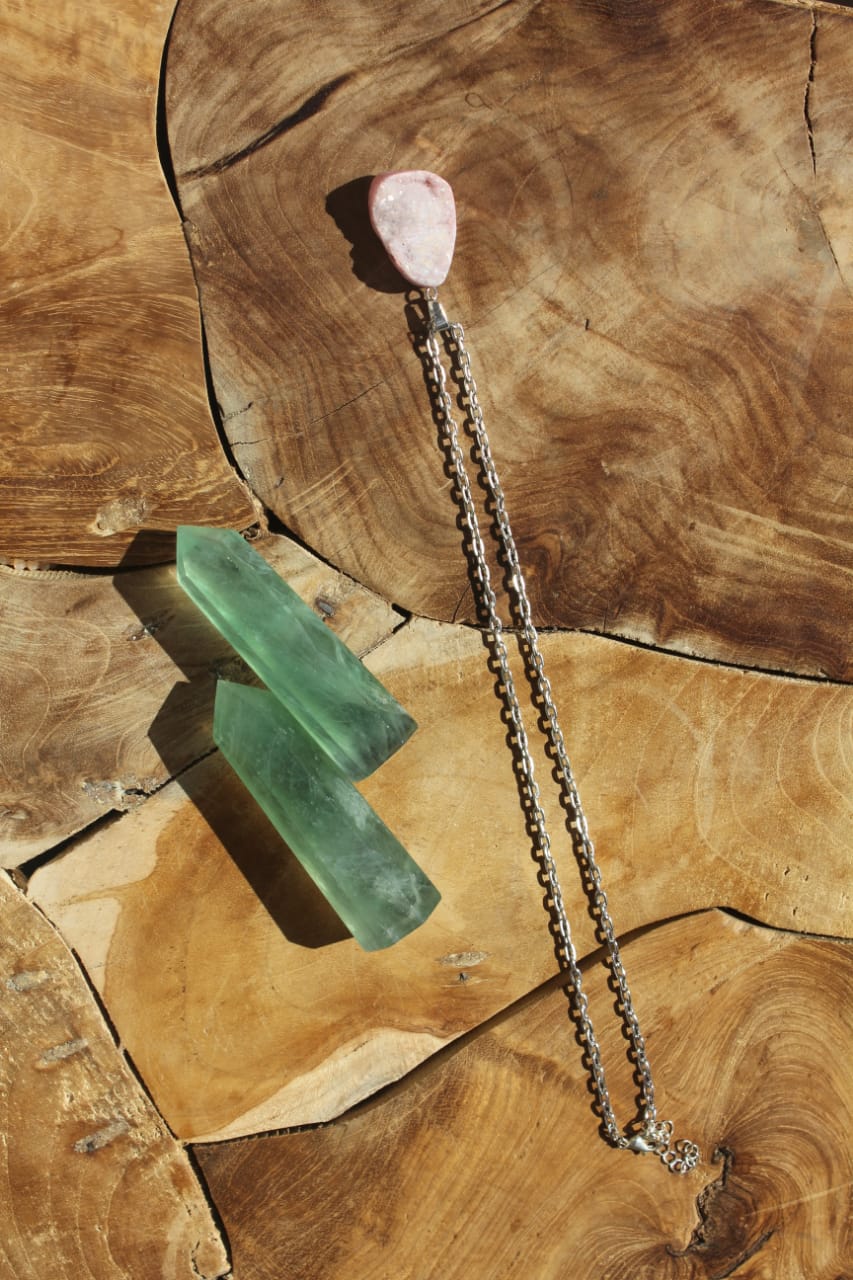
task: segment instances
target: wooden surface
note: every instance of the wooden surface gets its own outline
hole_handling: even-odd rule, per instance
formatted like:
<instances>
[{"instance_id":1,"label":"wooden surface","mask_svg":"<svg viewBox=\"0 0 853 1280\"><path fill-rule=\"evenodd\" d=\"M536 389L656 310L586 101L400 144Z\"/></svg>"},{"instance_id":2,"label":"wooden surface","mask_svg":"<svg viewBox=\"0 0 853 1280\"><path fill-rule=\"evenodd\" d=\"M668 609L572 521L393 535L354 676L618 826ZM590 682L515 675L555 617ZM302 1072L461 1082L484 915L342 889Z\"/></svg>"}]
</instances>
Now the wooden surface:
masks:
<instances>
[{"instance_id":1,"label":"wooden surface","mask_svg":"<svg viewBox=\"0 0 853 1280\"><path fill-rule=\"evenodd\" d=\"M0 874L0 1231L0 1278L9 1280L173 1280L214 1279L228 1270L225 1248L191 1164L136 1079L110 1035L101 1012L74 959L51 926L4 875Z\"/></svg>"},{"instance_id":2,"label":"wooden surface","mask_svg":"<svg viewBox=\"0 0 853 1280\"><path fill-rule=\"evenodd\" d=\"M327 1119L407 1071L450 1039L473 1027L554 973L554 959L502 725L481 641L471 630L421 620L411 622L370 653L367 662L420 724L412 740L359 788L438 886L443 899L427 923L388 951L366 954L341 928L220 757L207 758L115 825L98 830L33 875L29 891L79 953L170 1127L186 1139L216 1138ZM593 637L558 634L543 638L546 661L564 718L618 929L624 932L682 912L723 904L772 924L838 935L853 933L849 878L851 690L693 663ZM576 869L552 812L560 874L582 955L594 946ZM154 929L165 939L158 966L145 965Z\"/></svg>"},{"instance_id":3,"label":"wooden surface","mask_svg":"<svg viewBox=\"0 0 853 1280\"><path fill-rule=\"evenodd\" d=\"M69 572L35 573L0 569L5 643L0 649L0 707L9 711L0 746L0 865L15 866L41 853L106 814L133 808L177 773L212 749L211 724L216 678L244 670L237 657L176 584L174 565L84 578ZM288 540L274 536L257 540L255 545L354 650L362 654L381 641L402 618L383 602ZM62 647L62 661L57 663L57 644Z\"/></svg>"},{"instance_id":4,"label":"wooden surface","mask_svg":"<svg viewBox=\"0 0 853 1280\"><path fill-rule=\"evenodd\" d=\"M706 1163L683 1179L667 1176L656 1161L610 1150L599 1140L561 989L543 990L342 1122L312 1131L202 1148L198 1157L231 1239L236 1275L268 1280L295 1273L303 1280L404 1278L582 1280L718 1280L722 1277L835 1280L853 1267L850 1203L853 1030L849 946L761 930L713 912L668 924L629 944L624 950L659 1080L659 1112L702 1146ZM622 1039L614 1022L598 1018L614 1098L623 1112L633 1105ZM588 973L592 1010L611 1004L601 968Z\"/></svg>"},{"instance_id":5,"label":"wooden surface","mask_svg":"<svg viewBox=\"0 0 853 1280\"><path fill-rule=\"evenodd\" d=\"M308 0L232 6L221 0L181 0L170 45L167 90L170 143L208 330L213 379L236 462L262 501L317 552L409 610L442 619L471 618L472 603L419 365L408 340L404 293L366 224L365 195L368 175L393 167L435 168L453 183L460 213L456 261L442 294L449 313L466 324L483 400L538 619L549 626L579 626L717 659L810 674L849 675L851 591L850 444L851 164L853 48L849 12L803 11L762 1L588 0L405 6L348 0L327 24Z\"/></svg>"},{"instance_id":6,"label":"wooden surface","mask_svg":"<svg viewBox=\"0 0 853 1280\"><path fill-rule=\"evenodd\" d=\"M158 162L156 143L158 76L171 8L135 0L79 5L38 2L5 7L0 23L3 123L3 276L0 311L4 334L2 461L0 465L0 561L116 566L130 553L136 562L172 559L175 541L166 534L181 522L251 524L257 516L249 495L222 452L207 404L196 291L175 208Z\"/></svg>"},{"instance_id":7,"label":"wooden surface","mask_svg":"<svg viewBox=\"0 0 853 1280\"><path fill-rule=\"evenodd\" d=\"M16 9L4 16L6 433L0 489L0 559L76 570L0 568L0 857L20 888L1 875L0 1279L222 1276L230 1264L181 1139L195 1148L234 1252L233 1280L634 1277L838 1280L851 1272L850 779L850 333L853 260L853 17L848 6L798 0L528 0L440 3L180 0L159 103L157 78L170 12L96 0L88 8ZM556 967L486 653L476 629L454 508L408 328L416 321L366 224L364 198L370 173L421 164L446 174L459 197L460 245L443 300L465 326L537 616L547 661L653 1062L661 1113L703 1146L703 1166L683 1181L601 1142ZM362 789L439 886L443 903L421 930L385 953L361 953L211 747L214 678L240 666L176 589L170 560L177 521L275 529L261 549L418 718L420 730ZM570 857L555 835L559 866L620 1120L634 1114L628 1067ZM200 289L221 436L208 410L193 270ZM244 1139L276 1127L321 1123L317 1129ZM166 185L174 160L184 224Z\"/></svg>"}]
</instances>

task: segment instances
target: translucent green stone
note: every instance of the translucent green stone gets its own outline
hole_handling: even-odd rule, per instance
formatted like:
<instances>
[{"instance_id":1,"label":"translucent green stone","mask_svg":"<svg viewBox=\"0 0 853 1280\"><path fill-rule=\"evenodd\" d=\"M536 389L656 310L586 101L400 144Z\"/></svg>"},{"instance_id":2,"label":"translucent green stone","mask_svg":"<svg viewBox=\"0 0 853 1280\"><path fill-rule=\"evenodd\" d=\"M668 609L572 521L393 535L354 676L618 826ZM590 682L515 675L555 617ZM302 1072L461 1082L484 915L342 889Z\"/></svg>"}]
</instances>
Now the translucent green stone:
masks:
<instances>
[{"instance_id":1,"label":"translucent green stone","mask_svg":"<svg viewBox=\"0 0 853 1280\"><path fill-rule=\"evenodd\" d=\"M244 660L350 779L367 777L411 736L417 724L374 676L294 592L256 550L234 530L181 525L177 532L177 571L179 584Z\"/></svg>"},{"instance_id":2,"label":"translucent green stone","mask_svg":"<svg viewBox=\"0 0 853 1280\"><path fill-rule=\"evenodd\" d=\"M374 950L389 946L423 923L441 898L438 891L362 796L294 717L266 690L220 681L217 686L214 717L214 739L228 761L363 949Z\"/></svg>"}]
</instances>

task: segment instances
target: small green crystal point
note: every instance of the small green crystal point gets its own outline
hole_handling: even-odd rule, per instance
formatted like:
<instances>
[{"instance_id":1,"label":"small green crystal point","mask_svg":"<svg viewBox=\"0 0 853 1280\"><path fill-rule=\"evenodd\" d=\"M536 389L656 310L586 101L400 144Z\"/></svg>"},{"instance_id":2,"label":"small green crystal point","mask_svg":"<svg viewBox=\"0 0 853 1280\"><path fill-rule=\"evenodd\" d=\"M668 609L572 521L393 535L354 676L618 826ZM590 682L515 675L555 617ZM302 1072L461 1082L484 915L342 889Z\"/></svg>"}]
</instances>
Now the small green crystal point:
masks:
<instances>
[{"instance_id":1,"label":"small green crystal point","mask_svg":"<svg viewBox=\"0 0 853 1280\"><path fill-rule=\"evenodd\" d=\"M219 680L215 699L214 738L223 754L361 946L368 951L390 946L422 923L440 900L439 892L349 780L293 716L268 691Z\"/></svg>"},{"instance_id":2,"label":"small green crystal point","mask_svg":"<svg viewBox=\"0 0 853 1280\"><path fill-rule=\"evenodd\" d=\"M177 530L177 572L180 585L237 652L348 777L356 780L368 776L408 739L416 727L416 723L384 687L281 578L262 556L233 529L181 526Z\"/></svg>"}]
</instances>

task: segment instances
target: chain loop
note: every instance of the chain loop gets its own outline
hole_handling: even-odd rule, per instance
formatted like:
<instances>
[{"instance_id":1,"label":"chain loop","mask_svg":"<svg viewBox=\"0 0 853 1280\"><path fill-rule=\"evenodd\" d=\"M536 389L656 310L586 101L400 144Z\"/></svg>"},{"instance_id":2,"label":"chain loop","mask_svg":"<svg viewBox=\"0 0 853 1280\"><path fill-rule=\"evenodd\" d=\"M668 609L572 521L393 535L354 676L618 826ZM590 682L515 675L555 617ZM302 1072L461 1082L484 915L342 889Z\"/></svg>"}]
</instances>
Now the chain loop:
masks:
<instances>
[{"instance_id":1,"label":"chain loop","mask_svg":"<svg viewBox=\"0 0 853 1280\"><path fill-rule=\"evenodd\" d=\"M699 1150L691 1141L672 1141L672 1123L658 1121L651 1068L620 953L617 938L547 675L503 492L494 462L461 324L448 322L434 289L425 292L428 320L425 348L440 425L443 430L470 542L473 568L506 703L518 760L526 811L547 883L548 904L554 914L560 963L569 975L575 1013L605 1132L613 1146L638 1152L655 1152L672 1172L686 1173L699 1162ZM549 744L580 867L587 880L599 938L604 945L628 1035L642 1100L642 1120L639 1133L622 1133L616 1121L564 903L527 736L493 588L443 362L439 334L448 350L451 369L476 447L476 456L491 503L493 518L534 699Z\"/></svg>"}]
</instances>

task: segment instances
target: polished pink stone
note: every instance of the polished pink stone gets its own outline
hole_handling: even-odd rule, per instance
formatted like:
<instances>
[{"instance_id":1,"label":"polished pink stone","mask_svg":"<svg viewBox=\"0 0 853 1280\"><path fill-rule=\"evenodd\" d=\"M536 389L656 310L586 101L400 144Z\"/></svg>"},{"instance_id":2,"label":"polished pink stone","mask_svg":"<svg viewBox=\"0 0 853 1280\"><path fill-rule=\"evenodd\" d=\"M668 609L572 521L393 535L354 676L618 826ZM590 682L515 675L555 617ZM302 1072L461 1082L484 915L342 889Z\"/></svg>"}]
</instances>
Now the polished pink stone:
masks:
<instances>
[{"instance_id":1,"label":"polished pink stone","mask_svg":"<svg viewBox=\"0 0 853 1280\"><path fill-rule=\"evenodd\" d=\"M402 171L382 174L373 179L368 194L369 215L373 227L395 266L406 279L418 287L436 287L446 279L452 261L456 231L455 203L451 187L444 179L428 171Z\"/></svg>"}]
</instances>

